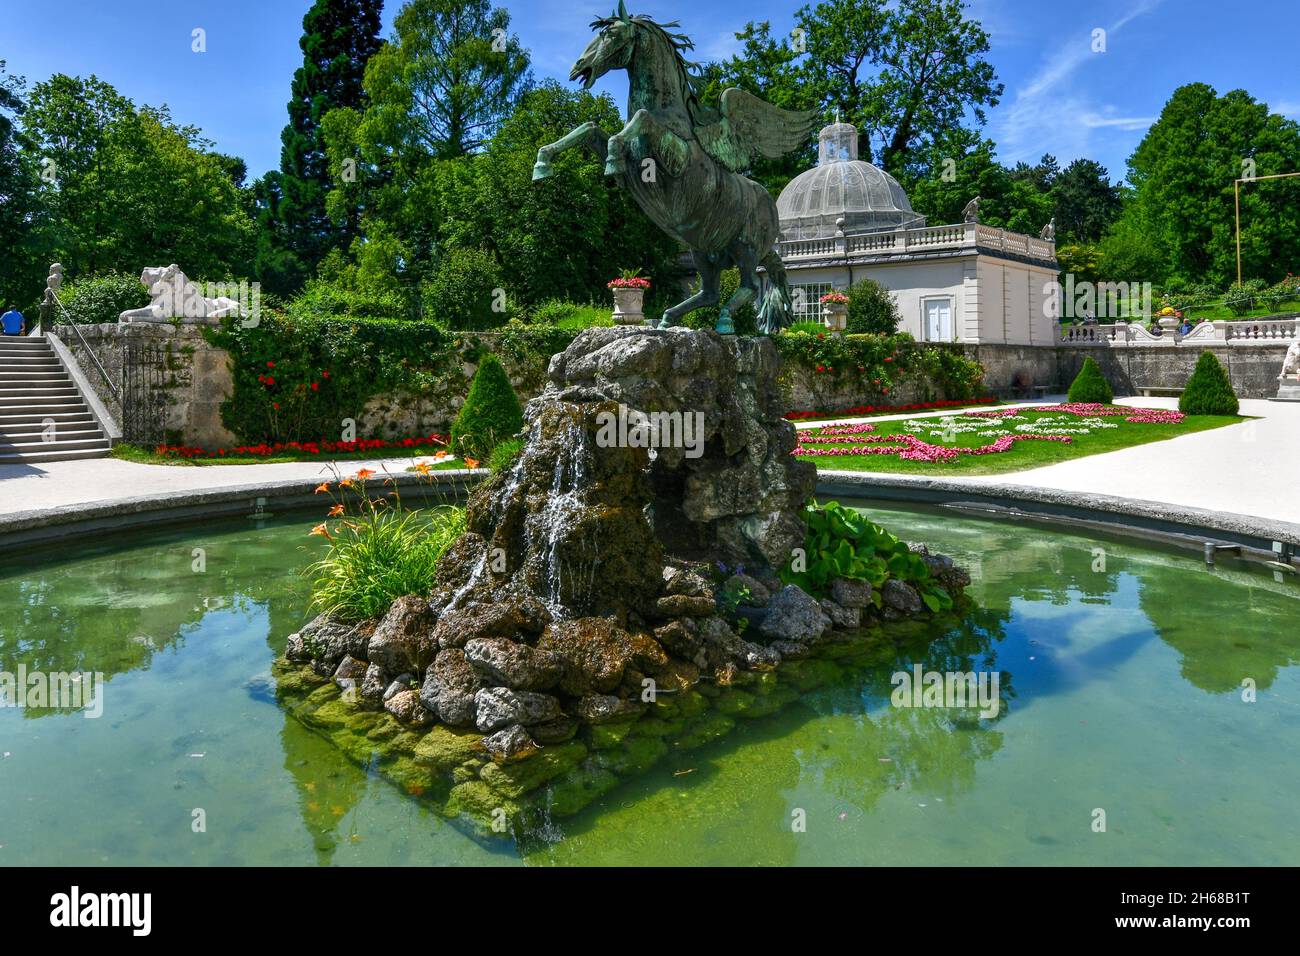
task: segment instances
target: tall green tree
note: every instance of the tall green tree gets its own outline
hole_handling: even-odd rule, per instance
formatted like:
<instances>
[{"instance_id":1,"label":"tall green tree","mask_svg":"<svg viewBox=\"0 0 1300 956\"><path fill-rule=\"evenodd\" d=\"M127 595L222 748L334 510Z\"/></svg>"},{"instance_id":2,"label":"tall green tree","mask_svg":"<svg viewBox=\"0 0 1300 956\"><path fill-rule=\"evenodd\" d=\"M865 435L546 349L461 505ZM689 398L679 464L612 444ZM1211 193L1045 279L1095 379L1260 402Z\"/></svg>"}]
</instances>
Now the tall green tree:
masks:
<instances>
[{"instance_id":1,"label":"tall green tree","mask_svg":"<svg viewBox=\"0 0 1300 956\"><path fill-rule=\"evenodd\" d=\"M789 35L773 36L769 23L750 24L736 36L746 42L741 54L707 72L711 88L747 84L780 105L820 108L860 127L859 157L873 159L891 172L897 172L940 137L970 120L982 126L987 108L997 105L1003 88L987 58L990 38L962 0L826 0L799 8Z\"/></svg>"},{"instance_id":2,"label":"tall green tree","mask_svg":"<svg viewBox=\"0 0 1300 956\"><path fill-rule=\"evenodd\" d=\"M1059 239L1082 243L1097 243L1119 215L1122 201L1120 187L1111 182L1106 167L1090 159L1078 158L1070 163L1055 176L1051 189Z\"/></svg>"},{"instance_id":3,"label":"tall green tree","mask_svg":"<svg viewBox=\"0 0 1300 956\"><path fill-rule=\"evenodd\" d=\"M1103 244L1103 262L1149 268L1149 275L1131 276L1163 284L1173 280L1226 284L1236 279L1236 248L1234 238L1234 179L1300 171L1300 124L1274 113L1241 89L1220 95L1206 84L1196 83L1178 87L1130 159L1128 180L1134 190L1122 216ZM1241 187L1243 277L1279 281L1300 257L1300 178L1252 182Z\"/></svg>"},{"instance_id":4,"label":"tall green tree","mask_svg":"<svg viewBox=\"0 0 1300 956\"><path fill-rule=\"evenodd\" d=\"M303 53L303 63L294 74L288 108L289 121L283 130L279 173L264 178L258 186L259 224L263 234L258 252L258 275L271 291L290 292L300 286L332 248L347 247L358 233L358 213L346 207L338 210L335 220L326 215L326 196L338 181L329 167L321 122L330 109L362 109L366 101L362 78L369 59L380 47L382 0L316 0L303 18L303 33L299 43Z\"/></svg>"},{"instance_id":5,"label":"tall green tree","mask_svg":"<svg viewBox=\"0 0 1300 956\"><path fill-rule=\"evenodd\" d=\"M433 274L440 251L440 224L445 207L441 194L455 178L440 167L482 149L531 84L527 54L509 31L509 12L491 7L487 0L409 0L395 18L394 34L371 59L363 81L367 99L364 110L343 108L330 111L322 125L332 169L355 157L357 178L329 195L326 208L334 215L343 203L359 211L364 241L353 241L347 257L334 257L321 269L328 278L365 285L397 281L411 295Z\"/></svg>"},{"instance_id":6,"label":"tall green tree","mask_svg":"<svg viewBox=\"0 0 1300 956\"><path fill-rule=\"evenodd\" d=\"M22 130L41 172L41 199L48 210L51 247L70 276L113 270L137 273L144 265L177 262L193 277L219 278L249 275L255 228L234 177L231 158L215 153L196 127L175 124L166 107L137 107L104 81L57 74L34 86L21 118Z\"/></svg>"},{"instance_id":7,"label":"tall green tree","mask_svg":"<svg viewBox=\"0 0 1300 956\"><path fill-rule=\"evenodd\" d=\"M24 306L38 294L46 263L42 261L47 237L47 222L39 194L38 168L30 151L24 149L17 121L24 109L25 83L22 78L5 72L5 62L0 59L0 248L5 251L0 257L0 299Z\"/></svg>"},{"instance_id":8,"label":"tall green tree","mask_svg":"<svg viewBox=\"0 0 1300 956\"><path fill-rule=\"evenodd\" d=\"M370 144L424 154L440 159L462 156L482 147L512 108L518 95L530 85L529 58L516 36L509 33L510 17L506 9L493 7L488 0L409 0L394 20L395 36L376 54L366 72L365 87L372 104L366 112L362 138Z\"/></svg>"}]
</instances>

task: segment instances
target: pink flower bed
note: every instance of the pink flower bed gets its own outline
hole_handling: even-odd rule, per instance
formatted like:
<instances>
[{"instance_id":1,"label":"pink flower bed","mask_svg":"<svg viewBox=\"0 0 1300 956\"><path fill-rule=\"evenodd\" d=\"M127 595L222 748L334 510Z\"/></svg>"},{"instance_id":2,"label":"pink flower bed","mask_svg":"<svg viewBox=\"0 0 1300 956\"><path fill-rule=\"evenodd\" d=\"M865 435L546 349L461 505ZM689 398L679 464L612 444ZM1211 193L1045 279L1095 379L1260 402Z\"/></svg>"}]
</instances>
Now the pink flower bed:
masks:
<instances>
[{"instance_id":1,"label":"pink flower bed","mask_svg":"<svg viewBox=\"0 0 1300 956\"><path fill-rule=\"evenodd\" d=\"M810 447L802 438L792 454L798 456L830 457L872 455L898 455L900 459L933 462L954 460L961 455L982 455L1002 453L1011 449L1016 442L1033 440L1072 443L1071 436L1025 434L1000 437L990 444L973 448L951 447L935 445L909 435L869 436L861 440L872 444L827 448ZM901 443L892 445L876 444L886 442Z\"/></svg>"},{"instance_id":2,"label":"pink flower bed","mask_svg":"<svg viewBox=\"0 0 1300 956\"><path fill-rule=\"evenodd\" d=\"M1039 407L1032 410L1045 413L1052 412L1071 414L1081 417L1124 417L1126 421L1133 423L1172 424L1181 424L1185 417L1182 412L1145 408L1130 408L1090 403L1067 403L1053 406Z\"/></svg>"}]
</instances>

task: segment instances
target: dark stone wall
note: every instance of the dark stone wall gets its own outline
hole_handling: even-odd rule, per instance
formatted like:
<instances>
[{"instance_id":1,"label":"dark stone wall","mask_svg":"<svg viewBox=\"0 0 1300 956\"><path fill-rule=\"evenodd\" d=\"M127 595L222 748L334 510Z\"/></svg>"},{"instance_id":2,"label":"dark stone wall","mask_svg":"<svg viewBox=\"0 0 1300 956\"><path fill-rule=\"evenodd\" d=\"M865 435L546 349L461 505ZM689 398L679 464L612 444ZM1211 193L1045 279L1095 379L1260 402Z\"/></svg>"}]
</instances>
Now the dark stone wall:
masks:
<instances>
[{"instance_id":1,"label":"dark stone wall","mask_svg":"<svg viewBox=\"0 0 1300 956\"><path fill-rule=\"evenodd\" d=\"M1276 395L1278 386L1277 377L1280 373L1288 342L1264 345L1234 346L1223 345L1198 347L1185 346L1071 347L1057 349L1059 378L1063 390L1074 379L1086 356L1091 355L1098 363L1117 395L1135 395L1139 386L1184 387L1203 351L1212 351L1228 371L1235 393L1241 398L1270 398Z\"/></svg>"}]
</instances>

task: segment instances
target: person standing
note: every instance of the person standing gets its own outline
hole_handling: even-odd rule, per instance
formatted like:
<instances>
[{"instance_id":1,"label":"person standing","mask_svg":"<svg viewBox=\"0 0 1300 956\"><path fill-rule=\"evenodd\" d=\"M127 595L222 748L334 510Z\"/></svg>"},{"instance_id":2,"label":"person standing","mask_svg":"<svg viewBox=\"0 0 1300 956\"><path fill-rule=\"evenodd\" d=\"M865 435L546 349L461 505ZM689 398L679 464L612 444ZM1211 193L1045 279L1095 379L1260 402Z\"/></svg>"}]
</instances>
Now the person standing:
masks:
<instances>
[{"instance_id":1,"label":"person standing","mask_svg":"<svg viewBox=\"0 0 1300 956\"><path fill-rule=\"evenodd\" d=\"M3 328L3 334L15 336L24 334L26 330L24 316L12 303L0 318L0 324Z\"/></svg>"}]
</instances>

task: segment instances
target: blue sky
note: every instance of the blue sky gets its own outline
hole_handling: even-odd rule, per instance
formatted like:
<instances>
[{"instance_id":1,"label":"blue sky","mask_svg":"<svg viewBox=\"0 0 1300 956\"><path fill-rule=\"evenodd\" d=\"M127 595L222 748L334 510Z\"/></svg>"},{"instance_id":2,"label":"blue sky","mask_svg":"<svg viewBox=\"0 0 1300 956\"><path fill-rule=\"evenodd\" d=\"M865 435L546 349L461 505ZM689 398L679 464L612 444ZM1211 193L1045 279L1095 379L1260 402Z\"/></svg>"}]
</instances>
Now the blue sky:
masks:
<instances>
[{"instance_id":1,"label":"blue sky","mask_svg":"<svg viewBox=\"0 0 1300 956\"><path fill-rule=\"evenodd\" d=\"M992 34L990 58L1006 88L1001 104L990 112L987 129L1005 162L1032 161L1050 151L1064 164L1079 155L1096 159L1121 178L1125 161L1176 86L1201 80L1221 91L1242 87L1280 112L1300 120L1300 77L1296 72L1300 27L1295 0L1261 0L1235 5L1216 0L972 0L969 11ZM0 0L0 60L33 83L55 72L98 75L138 103L169 104L177 121L198 125L220 150L246 158L252 177L276 166L290 80L302 57L297 44L307 0ZM532 53L535 73L567 80L568 68L586 44L591 17L607 14L616 0L505 0L516 32ZM739 48L733 34L749 20L771 20L775 32L787 33L799 4L790 0L634 0L629 9L679 21L696 42L700 60L725 57ZM622 102L627 88L621 73L604 77L596 86ZM206 30L207 53L191 52L191 30ZM1092 33L1106 29L1106 52L1092 52ZM401 2L385 3L385 36Z\"/></svg>"}]
</instances>

